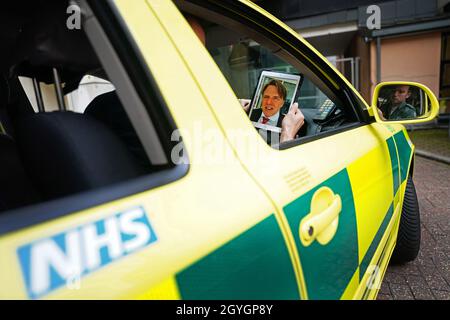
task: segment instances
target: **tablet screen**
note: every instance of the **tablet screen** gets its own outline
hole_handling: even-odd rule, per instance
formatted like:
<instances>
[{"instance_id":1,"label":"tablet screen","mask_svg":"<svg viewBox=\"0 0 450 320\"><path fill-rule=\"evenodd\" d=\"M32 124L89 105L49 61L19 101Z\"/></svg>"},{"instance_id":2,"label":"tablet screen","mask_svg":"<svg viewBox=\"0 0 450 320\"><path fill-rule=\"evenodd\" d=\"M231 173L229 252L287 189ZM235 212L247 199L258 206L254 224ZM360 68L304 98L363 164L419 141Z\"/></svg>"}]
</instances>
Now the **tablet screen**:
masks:
<instances>
[{"instance_id":1,"label":"tablet screen","mask_svg":"<svg viewBox=\"0 0 450 320\"><path fill-rule=\"evenodd\" d=\"M276 132L281 132L281 124L284 117L294 102L296 101L298 89L301 82L301 75L269 71L262 71L253 97L251 101L249 116L255 127L264 130Z\"/></svg>"}]
</instances>

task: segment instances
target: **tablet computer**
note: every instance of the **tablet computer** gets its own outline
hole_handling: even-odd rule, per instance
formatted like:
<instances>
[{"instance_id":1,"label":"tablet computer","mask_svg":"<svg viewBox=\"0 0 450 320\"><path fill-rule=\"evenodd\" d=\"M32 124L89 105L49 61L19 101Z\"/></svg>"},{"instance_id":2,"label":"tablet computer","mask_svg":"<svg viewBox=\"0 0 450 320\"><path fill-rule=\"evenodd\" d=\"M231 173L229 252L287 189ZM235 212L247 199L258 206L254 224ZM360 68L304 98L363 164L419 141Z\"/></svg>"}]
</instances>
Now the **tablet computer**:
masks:
<instances>
[{"instance_id":1,"label":"tablet computer","mask_svg":"<svg viewBox=\"0 0 450 320\"><path fill-rule=\"evenodd\" d=\"M281 124L284 117L290 109L292 105L298 99L298 93L302 78L301 74L294 74L264 70L261 72L251 103L249 111L249 117L255 127L264 130L276 132L281 132Z\"/></svg>"}]
</instances>

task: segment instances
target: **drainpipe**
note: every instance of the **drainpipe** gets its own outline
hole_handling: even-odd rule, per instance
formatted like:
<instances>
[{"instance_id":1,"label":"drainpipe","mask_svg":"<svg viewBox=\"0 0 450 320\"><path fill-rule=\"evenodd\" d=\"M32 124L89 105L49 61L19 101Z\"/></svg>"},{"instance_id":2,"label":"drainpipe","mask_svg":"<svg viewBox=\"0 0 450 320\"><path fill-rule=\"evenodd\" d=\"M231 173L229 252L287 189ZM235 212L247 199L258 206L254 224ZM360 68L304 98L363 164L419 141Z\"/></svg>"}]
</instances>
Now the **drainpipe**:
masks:
<instances>
[{"instance_id":1,"label":"drainpipe","mask_svg":"<svg viewBox=\"0 0 450 320\"><path fill-rule=\"evenodd\" d=\"M377 67L376 65L377 70L376 71L377 83L380 83L381 81L381 37L378 36L376 39L376 59Z\"/></svg>"}]
</instances>

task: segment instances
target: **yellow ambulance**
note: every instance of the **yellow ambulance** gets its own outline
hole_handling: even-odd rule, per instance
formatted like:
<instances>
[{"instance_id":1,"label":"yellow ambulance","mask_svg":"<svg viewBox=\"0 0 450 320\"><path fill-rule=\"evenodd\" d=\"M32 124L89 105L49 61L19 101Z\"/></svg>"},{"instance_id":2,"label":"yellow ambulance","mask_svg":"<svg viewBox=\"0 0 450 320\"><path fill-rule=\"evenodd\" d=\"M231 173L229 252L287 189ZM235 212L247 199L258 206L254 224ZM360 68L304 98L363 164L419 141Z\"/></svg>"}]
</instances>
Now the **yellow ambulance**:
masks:
<instances>
[{"instance_id":1,"label":"yellow ambulance","mask_svg":"<svg viewBox=\"0 0 450 320\"><path fill-rule=\"evenodd\" d=\"M28 2L17 0L1 9L1 50L0 162L0 299L375 299L390 258L403 262L416 259L420 244L420 215L413 182L414 148L403 125L433 120L439 107L434 94L424 85L410 82L379 83L368 105L352 85L315 49L290 28L252 2L244 0L173 0L38 1ZM250 118L240 101L249 101L256 110L257 89L262 71L298 76L297 91L286 104L297 102L303 118L300 132L290 139L268 142L265 127ZM399 112L398 106L389 106L401 88L408 101L402 104L412 112Z\"/></svg>"}]
</instances>

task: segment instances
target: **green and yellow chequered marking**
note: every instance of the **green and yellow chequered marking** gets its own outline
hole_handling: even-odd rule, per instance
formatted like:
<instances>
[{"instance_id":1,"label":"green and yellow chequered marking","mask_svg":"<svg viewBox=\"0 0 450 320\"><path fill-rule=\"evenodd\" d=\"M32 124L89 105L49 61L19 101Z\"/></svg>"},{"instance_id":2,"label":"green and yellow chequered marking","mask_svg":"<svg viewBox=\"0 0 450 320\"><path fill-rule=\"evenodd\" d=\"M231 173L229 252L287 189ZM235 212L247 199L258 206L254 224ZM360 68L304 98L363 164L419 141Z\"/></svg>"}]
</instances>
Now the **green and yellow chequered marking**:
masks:
<instances>
[{"instance_id":1,"label":"green and yellow chequered marking","mask_svg":"<svg viewBox=\"0 0 450 320\"><path fill-rule=\"evenodd\" d=\"M358 267L358 248L356 218L353 197L347 171L344 169L283 208L290 227L294 236L297 248L299 252L309 299L339 299L344 292ZM307 247L303 246L298 235L299 226L302 218L308 214L310 210L311 199L316 191L323 186L329 187L341 196L342 204L342 210L339 216L339 224L335 235L331 241L326 245L322 245L315 241Z\"/></svg>"},{"instance_id":2,"label":"green and yellow chequered marking","mask_svg":"<svg viewBox=\"0 0 450 320\"><path fill-rule=\"evenodd\" d=\"M284 207L284 211L296 243L300 258L308 293L309 299L349 299L353 297L379 246L393 215L395 195L399 189L400 184L406 179L412 154L412 150L403 132L401 131L386 140L386 144L374 149L332 177ZM285 242L273 213L261 222L175 275L166 279L139 298L147 299L299 299L299 293L293 268ZM342 197L342 207L338 229L335 236L325 247L316 242L305 248L301 243L298 234L299 224L303 217L309 213L312 196L322 186L328 186ZM379 197L388 191L389 197ZM381 174L367 174L375 171ZM384 163L391 163L390 168Z\"/></svg>"},{"instance_id":3,"label":"green and yellow chequered marking","mask_svg":"<svg viewBox=\"0 0 450 320\"><path fill-rule=\"evenodd\" d=\"M394 137L397 148L400 165L400 171L401 183L403 183L407 178L412 155L412 148L410 144L408 142L405 135L405 132L402 130L395 134Z\"/></svg>"},{"instance_id":4,"label":"green and yellow chequered marking","mask_svg":"<svg viewBox=\"0 0 450 320\"><path fill-rule=\"evenodd\" d=\"M400 185L406 178L411 157L411 149L403 132L398 132L395 136L387 139L385 144L375 148L356 161L351 164L347 168L286 207L285 212L294 235L299 253L307 287L309 299L348 299L352 298L367 270L393 217L395 196L399 189ZM300 220L308 213L312 196L317 189L326 185L346 199L340 217L338 231L334 239L326 246L322 246L316 242L309 247L304 248L296 236Z\"/></svg>"},{"instance_id":5,"label":"green and yellow chequered marking","mask_svg":"<svg viewBox=\"0 0 450 320\"><path fill-rule=\"evenodd\" d=\"M155 286L154 286L147 292L137 297L138 300L177 300L181 299L177 283L176 282L175 276L171 276Z\"/></svg>"},{"instance_id":6,"label":"green and yellow chequered marking","mask_svg":"<svg viewBox=\"0 0 450 320\"><path fill-rule=\"evenodd\" d=\"M387 213L370 246L363 258L360 266L359 275L361 281L378 247L390 221L393 215L393 205L391 204Z\"/></svg>"},{"instance_id":7,"label":"green and yellow chequered marking","mask_svg":"<svg viewBox=\"0 0 450 320\"><path fill-rule=\"evenodd\" d=\"M362 162L358 161L348 167L355 196L355 205L357 213L359 244L360 249L359 254L360 263L359 270L359 281L361 281L370 265L391 220L397 203L399 198L398 190L407 177L412 153L412 149L407 141L403 131L399 131L394 135L386 140L386 146L388 150L389 160L391 164L389 179L384 179L376 181L378 175L368 175L363 173L375 171L378 172L383 168L375 168L376 161L380 161L382 154L387 154L380 148L374 149L366 155ZM391 196L385 198L381 198L374 196L383 194L381 191L386 188L392 190ZM364 194L355 195L355 189L362 190ZM382 207L387 207L388 209L383 211ZM368 201L368 198L372 198L372 201ZM385 212L381 216L380 212ZM375 187L369 188L370 185ZM372 188L372 192L368 191Z\"/></svg>"},{"instance_id":8,"label":"green and yellow chequered marking","mask_svg":"<svg viewBox=\"0 0 450 320\"><path fill-rule=\"evenodd\" d=\"M175 275L166 279L138 298L143 299L260 299L299 299L299 291L293 267L284 238L274 215L272 214L262 221Z\"/></svg>"},{"instance_id":9,"label":"green and yellow chequered marking","mask_svg":"<svg viewBox=\"0 0 450 320\"><path fill-rule=\"evenodd\" d=\"M261 222L187 268L176 274L176 280L181 298L188 299L299 299L298 287L292 263L281 231L274 215L272 214Z\"/></svg>"},{"instance_id":10,"label":"green and yellow chequered marking","mask_svg":"<svg viewBox=\"0 0 450 320\"><path fill-rule=\"evenodd\" d=\"M404 131L399 131L394 135L387 140L387 143L389 150L391 160L392 172L394 179L394 195L396 195L400 185L405 181L408 175L412 154L412 147L408 142L405 135Z\"/></svg>"},{"instance_id":11,"label":"green and yellow chequered marking","mask_svg":"<svg viewBox=\"0 0 450 320\"><path fill-rule=\"evenodd\" d=\"M390 137L387 141L387 143L389 150L393 179L393 194L395 195L397 192L399 188L400 183L399 178L399 161L397 149L396 145L394 141L394 137Z\"/></svg>"},{"instance_id":12,"label":"green and yellow chequered marking","mask_svg":"<svg viewBox=\"0 0 450 320\"><path fill-rule=\"evenodd\" d=\"M352 163L347 168L351 184L355 205L357 223L359 258L359 264L361 264L363 258L371 245L374 238L380 228L394 197L394 180L392 172L392 166L386 165L391 163L390 155L387 144L381 144L376 147ZM360 274L361 279L364 274Z\"/></svg>"}]
</instances>

